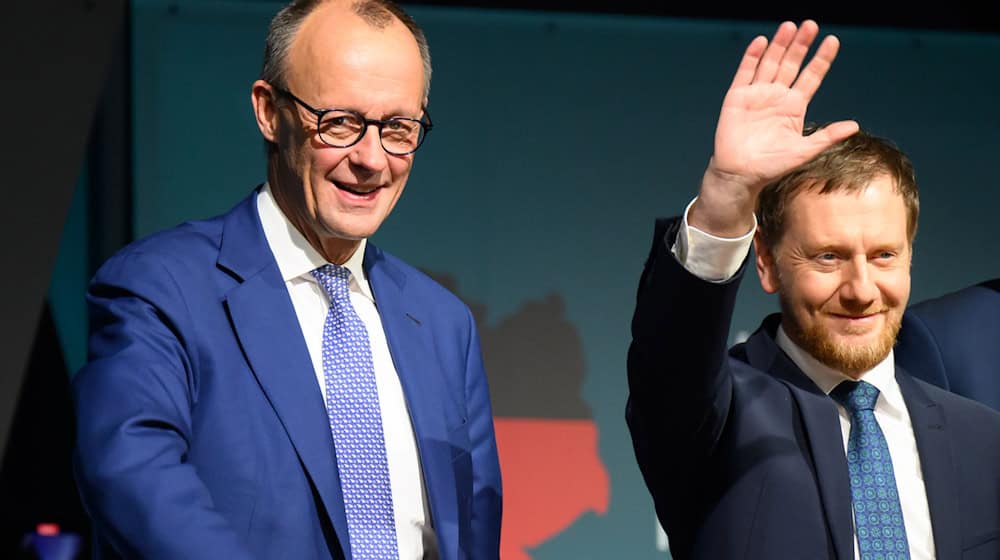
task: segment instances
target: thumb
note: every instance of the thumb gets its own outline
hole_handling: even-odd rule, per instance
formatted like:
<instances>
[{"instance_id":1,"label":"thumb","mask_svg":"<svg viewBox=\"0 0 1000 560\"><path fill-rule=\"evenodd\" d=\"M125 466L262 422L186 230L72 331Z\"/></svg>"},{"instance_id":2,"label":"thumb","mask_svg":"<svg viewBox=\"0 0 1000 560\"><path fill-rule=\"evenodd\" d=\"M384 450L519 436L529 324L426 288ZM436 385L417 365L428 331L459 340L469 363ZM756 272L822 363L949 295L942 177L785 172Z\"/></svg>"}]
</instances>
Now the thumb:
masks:
<instances>
[{"instance_id":1,"label":"thumb","mask_svg":"<svg viewBox=\"0 0 1000 560\"><path fill-rule=\"evenodd\" d=\"M857 122L852 120L847 120L831 123L808 136L807 138L817 154L836 143L849 137L858 132L860 128Z\"/></svg>"}]
</instances>

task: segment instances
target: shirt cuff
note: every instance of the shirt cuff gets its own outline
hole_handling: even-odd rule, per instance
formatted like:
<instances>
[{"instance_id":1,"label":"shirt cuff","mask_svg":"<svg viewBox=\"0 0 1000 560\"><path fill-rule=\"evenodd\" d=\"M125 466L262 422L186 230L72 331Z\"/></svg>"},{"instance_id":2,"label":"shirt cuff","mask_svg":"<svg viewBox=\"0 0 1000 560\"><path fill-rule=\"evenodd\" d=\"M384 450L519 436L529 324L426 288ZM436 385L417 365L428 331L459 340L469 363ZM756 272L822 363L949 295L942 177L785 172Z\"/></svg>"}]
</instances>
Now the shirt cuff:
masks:
<instances>
[{"instance_id":1,"label":"shirt cuff","mask_svg":"<svg viewBox=\"0 0 1000 560\"><path fill-rule=\"evenodd\" d=\"M729 281L736 273L749 253L757 226L756 217L753 215L753 226L748 233L738 238L723 238L715 236L689 225L688 220L688 213L696 198L686 206L682 220L682 224L673 246L669 248L678 260L689 272L706 281L717 282Z\"/></svg>"}]
</instances>

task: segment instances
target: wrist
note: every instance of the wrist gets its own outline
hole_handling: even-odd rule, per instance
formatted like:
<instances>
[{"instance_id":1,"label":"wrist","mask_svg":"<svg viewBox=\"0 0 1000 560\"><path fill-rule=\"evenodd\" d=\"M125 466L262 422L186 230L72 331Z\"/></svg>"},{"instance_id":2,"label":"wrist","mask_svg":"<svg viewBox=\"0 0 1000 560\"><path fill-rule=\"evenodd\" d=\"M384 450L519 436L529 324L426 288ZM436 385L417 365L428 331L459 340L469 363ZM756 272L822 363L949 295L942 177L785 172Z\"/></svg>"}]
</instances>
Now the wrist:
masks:
<instances>
[{"instance_id":1,"label":"wrist","mask_svg":"<svg viewBox=\"0 0 1000 560\"><path fill-rule=\"evenodd\" d=\"M744 177L720 172L710 164L704 175L697 200L692 205L688 214L688 224L712 235L729 238L741 237L753 228L757 189Z\"/></svg>"}]
</instances>

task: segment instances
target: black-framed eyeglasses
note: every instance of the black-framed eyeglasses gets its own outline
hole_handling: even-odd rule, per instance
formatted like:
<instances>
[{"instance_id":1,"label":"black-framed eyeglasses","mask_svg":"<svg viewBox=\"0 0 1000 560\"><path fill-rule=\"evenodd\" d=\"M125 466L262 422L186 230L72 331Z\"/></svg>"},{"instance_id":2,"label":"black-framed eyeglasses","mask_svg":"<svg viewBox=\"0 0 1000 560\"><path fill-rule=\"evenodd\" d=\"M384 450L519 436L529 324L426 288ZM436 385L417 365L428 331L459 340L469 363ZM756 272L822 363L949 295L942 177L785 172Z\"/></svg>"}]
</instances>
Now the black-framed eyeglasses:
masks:
<instances>
[{"instance_id":1,"label":"black-framed eyeglasses","mask_svg":"<svg viewBox=\"0 0 1000 560\"><path fill-rule=\"evenodd\" d=\"M316 125L320 140L331 147L346 148L354 145L361 141L370 126L375 125L378 129L382 147L389 154L402 156L414 153L421 145L433 126L430 115L426 107L422 107L426 121L405 117L391 117L385 120L369 119L356 111L345 109L315 109L287 90L272 86L275 91L290 98L304 109L316 116Z\"/></svg>"}]
</instances>

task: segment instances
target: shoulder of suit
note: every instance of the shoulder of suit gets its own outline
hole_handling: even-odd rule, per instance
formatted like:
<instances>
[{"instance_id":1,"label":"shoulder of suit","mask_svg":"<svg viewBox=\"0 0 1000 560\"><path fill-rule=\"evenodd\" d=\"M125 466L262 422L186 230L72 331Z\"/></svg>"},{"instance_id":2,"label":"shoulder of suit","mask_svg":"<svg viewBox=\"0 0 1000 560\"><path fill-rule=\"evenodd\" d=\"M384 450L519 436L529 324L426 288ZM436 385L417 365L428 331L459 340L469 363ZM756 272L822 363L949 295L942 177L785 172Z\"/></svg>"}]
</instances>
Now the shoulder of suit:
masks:
<instances>
[{"instance_id":1,"label":"shoulder of suit","mask_svg":"<svg viewBox=\"0 0 1000 560\"><path fill-rule=\"evenodd\" d=\"M190 221L140 237L117 251L100 268L97 275L127 275L131 272L162 267L166 270L173 270L178 277L183 277L201 269L206 271L214 270L222 237L222 221L217 219Z\"/></svg>"},{"instance_id":2,"label":"shoulder of suit","mask_svg":"<svg viewBox=\"0 0 1000 560\"><path fill-rule=\"evenodd\" d=\"M980 402L946 390L908 374L907 374L927 395L936 405L943 407L946 417L954 419L960 417L967 419L973 423L982 422L986 426L990 426L998 438L1000 438L1000 412Z\"/></svg>"},{"instance_id":3,"label":"shoulder of suit","mask_svg":"<svg viewBox=\"0 0 1000 560\"><path fill-rule=\"evenodd\" d=\"M964 288L941 296L913 304L907 311L923 319L936 322L958 319L970 314L975 315L986 313L997 313L1000 309L1000 278Z\"/></svg>"},{"instance_id":4,"label":"shoulder of suit","mask_svg":"<svg viewBox=\"0 0 1000 560\"><path fill-rule=\"evenodd\" d=\"M465 309L469 308L458 294L459 288L457 279L448 273L421 269L412 265L379 247L373 247L388 266L394 268L405 276L407 289L421 292L436 305L455 305Z\"/></svg>"}]
</instances>

